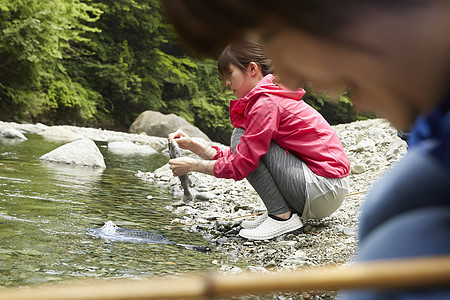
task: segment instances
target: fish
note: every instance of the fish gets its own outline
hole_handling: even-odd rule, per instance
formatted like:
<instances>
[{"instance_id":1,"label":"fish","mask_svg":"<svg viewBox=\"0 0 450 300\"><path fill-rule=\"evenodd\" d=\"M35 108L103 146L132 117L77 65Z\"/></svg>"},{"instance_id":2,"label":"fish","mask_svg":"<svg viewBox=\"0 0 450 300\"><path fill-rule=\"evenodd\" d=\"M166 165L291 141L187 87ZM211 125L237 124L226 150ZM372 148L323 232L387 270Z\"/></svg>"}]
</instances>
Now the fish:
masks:
<instances>
[{"instance_id":1,"label":"fish","mask_svg":"<svg viewBox=\"0 0 450 300\"><path fill-rule=\"evenodd\" d=\"M192 195L190 192L189 187L191 184L191 182L187 174L183 174L185 175L178 176L179 178L184 191L183 201L191 200L193 199ZM171 159L181 157L181 151L179 147L177 142L173 139L169 138L168 143L169 155Z\"/></svg>"},{"instance_id":2,"label":"fish","mask_svg":"<svg viewBox=\"0 0 450 300\"><path fill-rule=\"evenodd\" d=\"M169 244L173 244L170 240L163 236L149 232L145 231L119 227L111 221L107 221L102 228L92 228L88 230L88 233L98 236L106 240L114 241L118 241L140 243L148 243Z\"/></svg>"},{"instance_id":3,"label":"fish","mask_svg":"<svg viewBox=\"0 0 450 300\"><path fill-rule=\"evenodd\" d=\"M105 240L112 241L128 242L137 243L149 243L166 244L173 245L171 241L165 237L160 235L145 231L126 228L119 227L115 223L111 221L107 221L101 228L94 228L88 229L88 233L102 238ZM210 247L203 245L198 245L184 244L178 243L174 245L176 245L184 248L188 250L192 250L204 253L208 253L212 251Z\"/></svg>"}]
</instances>

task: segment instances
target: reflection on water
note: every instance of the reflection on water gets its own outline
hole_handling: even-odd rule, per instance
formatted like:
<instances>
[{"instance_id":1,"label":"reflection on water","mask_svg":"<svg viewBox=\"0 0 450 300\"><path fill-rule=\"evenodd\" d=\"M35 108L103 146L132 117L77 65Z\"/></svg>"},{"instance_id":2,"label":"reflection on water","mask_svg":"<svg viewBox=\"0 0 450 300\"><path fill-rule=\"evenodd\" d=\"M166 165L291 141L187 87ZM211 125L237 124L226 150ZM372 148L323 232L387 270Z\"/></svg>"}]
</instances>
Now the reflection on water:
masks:
<instances>
[{"instance_id":1,"label":"reflection on water","mask_svg":"<svg viewBox=\"0 0 450 300\"><path fill-rule=\"evenodd\" d=\"M170 221L175 216L164 208L168 201L175 201L167 191L136 178L133 173L137 170L151 171L166 163L167 158L159 154L148 156L122 156L111 153L99 145L105 157L106 169L98 169L41 162L37 161L40 156L58 147L62 143L48 141L39 136L28 135L29 141L17 142L0 139L0 286L13 286L34 284L78 278L104 278L137 277L167 274L178 274L179 272L205 270L213 267L212 261L221 258L215 250L211 255L188 250L180 250L177 243L202 245L206 243L200 236L185 232L180 229L169 229ZM140 243L112 242L90 235L87 229L101 227L108 220L128 228L143 230L162 235L172 241L174 245Z\"/></svg>"}]
</instances>

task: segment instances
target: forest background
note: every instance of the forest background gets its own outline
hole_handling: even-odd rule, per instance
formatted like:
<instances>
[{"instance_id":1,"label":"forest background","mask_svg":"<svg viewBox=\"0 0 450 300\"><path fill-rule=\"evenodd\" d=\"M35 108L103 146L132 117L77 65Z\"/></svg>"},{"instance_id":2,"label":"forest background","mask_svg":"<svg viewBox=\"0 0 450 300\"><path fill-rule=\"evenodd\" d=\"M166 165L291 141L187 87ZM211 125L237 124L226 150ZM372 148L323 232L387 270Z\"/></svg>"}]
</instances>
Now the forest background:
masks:
<instances>
[{"instance_id":1,"label":"forest background","mask_svg":"<svg viewBox=\"0 0 450 300\"><path fill-rule=\"evenodd\" d=\"M175 113L201 129L213 140L227 145L232 128L229 121L228 110L229 100L234 96L228 91L221 92L222 83L215 60L191 57L179 43L170 25L164 20L158 0L0 0L0 119L4 121L29 122L41 122L49 125L60 124L96 127L126 131L138 115L147 109L167 113ZM318 110L332 124L345 123L368 117L352 111L352 103L344 93L338 102L330 102L325 95L320 95L307 88L307 93L304 100Z\"/></svg>"}]
</instances>

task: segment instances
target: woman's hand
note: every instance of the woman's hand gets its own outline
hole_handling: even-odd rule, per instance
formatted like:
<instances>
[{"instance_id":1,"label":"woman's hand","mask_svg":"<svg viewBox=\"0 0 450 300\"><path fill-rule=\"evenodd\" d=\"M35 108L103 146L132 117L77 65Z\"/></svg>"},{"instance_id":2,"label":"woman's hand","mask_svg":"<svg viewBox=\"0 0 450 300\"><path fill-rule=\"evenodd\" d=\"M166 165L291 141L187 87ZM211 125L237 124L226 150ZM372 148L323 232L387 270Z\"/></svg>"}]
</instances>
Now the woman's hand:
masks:
<instances>
[{"instance_id":1,"label":"woman's hand","mask_svg":"<svg viewBox=\"0 0 450 300\"><path fill-rule=\"evenodd\" d=\"M178 130L174 132L169 134L167 138L172 139L176 140L176 141L180 148L188 150L191 150L193 141L192 140L187 134L180 129L178 129Z\"/></svg>"},{"instance_id":2,"label":"woman's hand","mask_svg":"<svg viewBox=\"0 0 450 300\"><path fill-rule=\"evenodd\" d=\"M198 172L210 175L214 175L214 165L215 161L208 161L198 160L193 158L187 157L180 157L178 158L170 159L168 163L169 163L171 169L174 176L180 176L186 174L191 171Z\"/></svg>"},{"instance_id":3,"label":"woman's hand","mask_svg":"<svg viewBox=\"0 0 450 300\"><path fill-rule=\"evenodd\" d=\"M184 132L180 128L178 130L168 135L168 139L173 139L176 141L180 148L188 150L198 155L203 159L208 160L212 160L216 154L216 150L201 143L192 139ZM193 171L195 170L190 170Z\"/></svg>"},{"instance_id":4,"label":"woman's hand","mask_svg":"<svg viewBox=\"0 0 450 300\"><path fill-rule=\"evenodd\" d=\"M170 159L168 163L169 163L171 169L174 176L180 176L188 173L189 172L194 170L193 166L199 162L198 160L192 158L186 157L180 157L178 158Z\"/></svg>"}]
</instances>

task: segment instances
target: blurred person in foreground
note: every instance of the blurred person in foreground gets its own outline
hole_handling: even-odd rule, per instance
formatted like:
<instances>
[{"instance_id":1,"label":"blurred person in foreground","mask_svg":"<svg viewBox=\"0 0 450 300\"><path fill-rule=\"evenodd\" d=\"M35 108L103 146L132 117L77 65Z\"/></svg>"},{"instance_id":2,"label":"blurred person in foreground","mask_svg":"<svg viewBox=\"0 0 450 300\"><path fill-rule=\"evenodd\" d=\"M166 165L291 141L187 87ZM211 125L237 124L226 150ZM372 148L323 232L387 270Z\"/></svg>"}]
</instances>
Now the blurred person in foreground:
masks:
<instances>
[{"instance_id":1,"label":"blurred person in foreground","mask_svg":"<svg viewBox=\"0 0 450 300\"><path fill-rule=\"evenodd\" d=\"M388 1L362 0L300 0L270 1L242 0L200 1L164 0L163 4L167 15L184 41L197 52L215 57L217 51L236 38L248 34L258 38L275 67L275 72L285 86L295 89L309 83L317 90L325 92L331 97L336 97L345 91L349 92L355 108L376 113L389 121L399 130L409 132L408 142L409 150L403 159L374 185L362 208L359 225L357 261L450 254L450 0L394 0ZM425 289L396 290L347 291L342 294L343 299L450 299L450 286Z\"/></svg>"}]
</instances>

